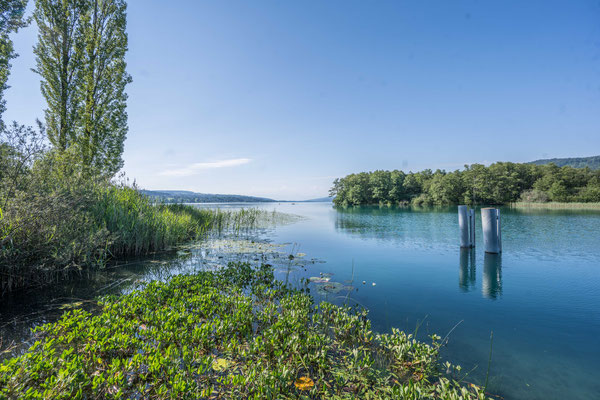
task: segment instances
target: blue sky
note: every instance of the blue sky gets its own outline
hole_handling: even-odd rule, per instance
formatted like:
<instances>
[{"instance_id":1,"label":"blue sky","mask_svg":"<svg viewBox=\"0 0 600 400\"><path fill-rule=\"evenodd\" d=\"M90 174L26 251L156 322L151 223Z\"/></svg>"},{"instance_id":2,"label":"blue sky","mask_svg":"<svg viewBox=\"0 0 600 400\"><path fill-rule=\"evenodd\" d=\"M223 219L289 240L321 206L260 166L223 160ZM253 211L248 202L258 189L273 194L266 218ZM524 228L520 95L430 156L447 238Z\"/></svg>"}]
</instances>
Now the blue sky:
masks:
<instances>
[{"instance_id":1,"label":"blue sky","mask_svg":"<svg viewBox=\"0 0 600 400\"><path fill-rule=\"evenodd\" d=\"M129 51L128 70L135 80L128 88L129 133L124 152L125 172L144 188L258 195L282 199L301 199L325 196L333 179L349 173L379 169L459 169L466 163L504 161L522 162L540 158L600 155L600 1L264 1L130 0L128 14ZM39 77L29 70L35 65L31 49L37 39L35 25L13 37L20 57L14 60L4 119L32 124L36 117L42 118L45 105L39 90Z\"/></svg>"}]
</instances>

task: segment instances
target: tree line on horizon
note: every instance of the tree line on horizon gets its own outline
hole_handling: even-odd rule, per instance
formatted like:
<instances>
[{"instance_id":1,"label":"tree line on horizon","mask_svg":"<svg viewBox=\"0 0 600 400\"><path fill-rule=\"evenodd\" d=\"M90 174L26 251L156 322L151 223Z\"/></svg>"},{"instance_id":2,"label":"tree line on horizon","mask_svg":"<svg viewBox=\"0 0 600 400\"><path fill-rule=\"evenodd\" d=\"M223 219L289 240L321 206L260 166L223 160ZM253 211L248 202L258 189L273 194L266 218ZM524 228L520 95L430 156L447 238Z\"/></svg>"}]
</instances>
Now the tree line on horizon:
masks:
<instances>
[{"instance_id":1,"label":"tree line on horizon","mask_svg":"<svg viewBox=\"0 0 600 400\"><path fill-rule=\"evenodd\" d=\"M600 202L600 170L592 170L588 168L559 167L553 164L541 165L504 162L498 162L486 167L480 164L465 165L465 169L448 172L439 169L434 172L429 169L418 172L406 173L400 170L387 171L381 170L351 174L335 180L329 194L333 197L334 204L342 206L382 204L393 205L414 205L418 206L467 204L472 205L501 205L519 202Z\"/></svg>"}]
</instances>

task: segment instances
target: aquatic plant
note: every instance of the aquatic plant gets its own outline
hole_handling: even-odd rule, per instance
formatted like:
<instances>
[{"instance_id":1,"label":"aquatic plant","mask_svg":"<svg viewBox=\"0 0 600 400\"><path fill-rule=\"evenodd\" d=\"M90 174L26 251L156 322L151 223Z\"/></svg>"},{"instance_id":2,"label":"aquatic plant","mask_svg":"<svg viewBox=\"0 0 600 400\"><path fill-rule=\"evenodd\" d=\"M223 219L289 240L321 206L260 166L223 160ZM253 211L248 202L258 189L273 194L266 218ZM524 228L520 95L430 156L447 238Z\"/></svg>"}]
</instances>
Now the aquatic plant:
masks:
<instances>
[{"instance_id":1,"label":"aquatic plant","mask_svg":"<svg viewBox=\"0 0 600 400\"><path fill-rule=\"evenodd\" d=\"M530 208L535 209L554 209L558 210L565 209L579 210L577 209L586 210L586 209L593 210L600 210L600 202L591 202L587 203L575 202L568 203L560 202L549 202L545 203L533 202L517 202L511 204L511 207L516 208L521 208L526 209Z\"/></svg>"},{"instance_id":2,"label":"aquatic plant","mask_svg":"<svg viewBox=\"0 0 600 400\"><path fill-rule=\"evenodd\" d=\"M75 309L66 313L58 322L35 329L35 344L21 355L5 360L0 366L0 397L31 399L141 399L222 398L287 399L295 398L352 399L359 398L382 399L397 398L486 399L481 387L461 385L452 374L460 374L460 368L439 362L439 336L432 335L432 344L421 343L411 336L395 329L389 334L373 333L366 311L324 303L315 306L311 297L301 290L293 289L274 279L272 267L264 264L256 268L247 263L231 263L217 271L174 277L166 283L152 282L122 297L107 297L100 300L96 313Z\"/></svg>"},{"instance_id":3,"label":"aquatic plant","mask_svg":"<svg viewBox=\"0 0 600 400\"><path fill-rule=\"evenodd\" d=\"M236 210L225 210L217 208L215 209L205 209L205 211L210 213L210 228L214 231L220 233L226 231L239 234L239 233L258 228L266 228L289 223L299 220L301 217L295 215L282 213L275 211L269 211L256 208L243 208Z\"/></svg>"}]
</instances>

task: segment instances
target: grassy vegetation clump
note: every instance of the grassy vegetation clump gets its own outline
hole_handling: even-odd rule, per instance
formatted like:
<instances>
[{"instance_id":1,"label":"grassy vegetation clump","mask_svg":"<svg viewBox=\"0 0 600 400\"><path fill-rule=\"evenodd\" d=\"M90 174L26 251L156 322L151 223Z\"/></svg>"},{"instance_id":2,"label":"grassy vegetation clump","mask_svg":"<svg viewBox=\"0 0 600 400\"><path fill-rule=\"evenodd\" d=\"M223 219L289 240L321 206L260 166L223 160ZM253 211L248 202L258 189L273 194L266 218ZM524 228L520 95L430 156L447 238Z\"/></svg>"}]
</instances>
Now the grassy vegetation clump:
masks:
<instances>
[{"instance_id":1,"label":"grassy vegetation clump","mask_svg":"<svg viewBox=\"0 0 600 400\"><path fill-rule=\"evenodd\" d=\"M103 266L109 260L116 257L135 256L161 250L180 243L197 238L210 227L213 213L190 206L174 205L155 205L133 188L104 181L96 181L91 183L79 182L50 189L30 187L25 191L16 191L0 210L0 272L1 292L8 292L15 289L48 283L85 268Z\"/></svg>"},{"instance_id":2,"label":"grassy vegetation clump","mask_svg":"<svg viewBox=\"0 0 600 400\"><path fill-rule=\"evenodd\" d=\"M600 210L600 202L592 203L583 203L577 202L571 203L549 202L545 203L533 202L518 202L511 204L511 207L518 208L529 208L536 209L573 210Z\"/></svg>"},{"instance_id":3,"label":"grassy vegetation clump","mask_svg":"<svg viewBox=\"0 0 600 400\"><path fill-rule=\"evenodd\" d=\"M154 205L149 198L141 194L133 188L125 186L106 185L95 190L96 199L91 208L91 213L102 229L106 229L112 236L108 250L114 256L140 255L159 250L189 240L197 238L210 227L213 214L207 210L203 210L190 206L174 204L168 205L164 204Z\"/></svg>"},{"instance_id":4,"label":"grassy vegetation clump","mask_svg":"<svg viewBox=\"0 0 600 400\"><path fill-rule=\"evenodd\" d=\"M254 270L249 264L235 263L216 272L203 272L196 275L175 277L167 283L154 282L127 295L102 299L95 313L78 310L68 312L58 322L35 329L36 343L22 355L5 360L0 367L0 397L27 399L191 399L206 398L239 399L243 398L266 399L353 399L358 398L381 399L397 398L406 399L485 399L482 389L473 385L463 386L447 374L448 370L458 373L459 368L440 364L438 356L439 337L433 336L433 345L424 344L398 330L388 334L374 334L365 313L324 303L316 308L309 294L288 287L273 278L272 268L266 264Z\"/></svg>"}]
</instances>

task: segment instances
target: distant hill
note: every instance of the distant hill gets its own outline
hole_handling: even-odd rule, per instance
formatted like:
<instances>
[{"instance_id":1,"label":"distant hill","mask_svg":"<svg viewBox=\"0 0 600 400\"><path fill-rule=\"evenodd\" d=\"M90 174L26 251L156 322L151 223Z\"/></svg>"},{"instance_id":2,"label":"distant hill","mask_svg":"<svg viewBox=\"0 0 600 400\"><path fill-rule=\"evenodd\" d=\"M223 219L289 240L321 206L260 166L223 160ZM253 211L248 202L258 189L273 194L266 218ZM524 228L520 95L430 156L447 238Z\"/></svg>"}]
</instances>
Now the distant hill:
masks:
<instances>
[{"instance_id":1,"label":"distant hill","mask_svg":"<svg viewBox=\"0 0 600 400\"><path fill-rule=\"evenodd\" d=\"M148 190L140 190L140 192L154 199L170 203L195 203L240 202L274 202L275 200L267 198L241 195L219 194L213 194L197 193L189 191L165 190L156 190L152 191Z\"/></svg>"},{"instance_id":2,"label":"distant hill","mask_svg":"<svg viewBox=\"0 0 600 400\"><path fill-rule=\"evenodd\" d=\"M591 169L600 169L600 156L591 156L593 157L570 158L564 158L544 159L533 161L528 164L542 165L552 163L560 167L565 166L570 166L576 168L583 168L588 167Z\"/></svg>"},{"instance_id":3,"label":"distant hill","mask_svg":"<svg viewBox=\"0 0 600 400\"><path fill-rule=\"evenodd\" d=\"M302 201L305 202L332 202L333 200L333 198L329 197L322 197L324 198L319 198Z\"/></svg>"}]
</instances>

